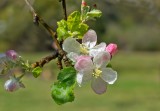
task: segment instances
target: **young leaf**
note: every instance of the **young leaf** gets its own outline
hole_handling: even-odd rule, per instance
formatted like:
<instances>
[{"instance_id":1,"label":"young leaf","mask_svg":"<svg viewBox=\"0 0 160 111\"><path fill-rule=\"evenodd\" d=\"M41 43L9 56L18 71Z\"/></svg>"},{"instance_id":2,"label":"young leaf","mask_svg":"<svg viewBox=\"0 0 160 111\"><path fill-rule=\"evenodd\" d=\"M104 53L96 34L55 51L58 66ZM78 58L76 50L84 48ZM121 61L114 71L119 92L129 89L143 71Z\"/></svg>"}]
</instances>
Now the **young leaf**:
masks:
<instances>
[{"instance_id":1,"label":"young leaf","mask_svg":"<svg viewBox=\"0 0 160 111\"><path fill-rule=\"evenodd\" d=\"M73 32L78 29L79 24L81 23L81 18L80 20L81 16L80 12L76 11L75 11L69 15L67 21L68 27L71 32Z\"/></svg>"},{"instance_id":2,"label":"young leaf","mask_svg":"<svg viewBox=\"0 0 160 111\"><path fill-rule=\"evenodd\" d=\"M101 17L102 13L100 10L94 9L89 12L87 12L87 16L92 18L99 17L97 18Z\"/></svg>"},{"instance_id":3,"label":"young leaf","mask_svg":"<svg viewBox=\"0 0 160 111\"><path fill-rule=\"evenodd\" d=\"M32 72L34 77L36 78L41 74L42 70L42 68L41 67L37 67L33 69Z\"/></svg>"},{"instance_id":4,"label":"young leaf","mask_svg":"<svg viewBox=\"0 0 160 111\"><path fill-rule=\"evenodd\" d=\"M75 82L76 74L76 70L72 67L67 67L63 69L59 72L58 78L57 76L58 82L54 83L52 86L51 91L52 91L51 93L52 97L56 103L60 105L68 102L72 102L74 99L74 93L73 91L75 86L76 80Z\"/></svg>"},{"instance_id":5,"label":"young leaf","mask_svg":"<svg viewBox=\"0 0 160 111\"><path fill-rule=\"evenodd\" d=\"M89 26L86 24L83 23L79 24L79 33L80 31L78 38L81 39L82 39L82 38L84 35L88 30Z\"/></svg>"},{"instance_id":6,"label":"young leaf","mask_svg":"<svg viewBox=\"0 0 160 111\"><path fill-rule=\"evenodd\" d=\"M71 85L72 86L75 82L76 74L76 70L72 67L67 67L63 69L59 72L57 79L58 80L61 82L65 82L66 84L70 86Z\"/></svg>"},{"instance_id":7,"label":"young leaf","mask_svg":"<svg viewBox=\"0 0 160 111\"><path fill-rule=\"evenodd\" d=\"M66 84L62 82L57 82L53 84L52 87L51 92L52 90L51 95L55 102L59 105L61 105L65 103L74 101L74 94L73 89L74 91L74 85L70 86L69 86Z\"/></svg>"},{"instance_id":8,"label":"young leaf","mask_svg":"<svg viewBox=\"0 0 160 111\"><path fill-rule=\"evenodd\" d=\"M62 21L57 22L58 26L57 30L58 40L60 41L70 36L68 32L68 26L66 21L64 20L60 20Z\"/></svg>"},{"instance_id":9,"label":"young leaf","mask_svg":"<svg viewBox=\"0 0 160 111\"><path fill-rule=\"evenodd\" d=\"M66 39L68 37L74 37L80 39L84 36L83 35L87 32L89 26L88 25L83 23L81 19L81 13L77 11L75 11L69 15L67 21L63 20L62 20L58 22L57 21L58 26L57 30L58 40L60 41Z\"/></svg>"},{"instance_id":10,"label":"young leaf","mask_svg":"<svg viewBox=\"0 0 160 111\"><path fill-rule=\"evenodd\" d=\"M68 27L71 33L72 37L73 37L77 36L78 40L79 38L80 40L87 31L89 26L86 24L82 23L81 16L80 12L76 11L72 13L69 15L67 22L68 26Z\"/></svg>"}]
</instances>

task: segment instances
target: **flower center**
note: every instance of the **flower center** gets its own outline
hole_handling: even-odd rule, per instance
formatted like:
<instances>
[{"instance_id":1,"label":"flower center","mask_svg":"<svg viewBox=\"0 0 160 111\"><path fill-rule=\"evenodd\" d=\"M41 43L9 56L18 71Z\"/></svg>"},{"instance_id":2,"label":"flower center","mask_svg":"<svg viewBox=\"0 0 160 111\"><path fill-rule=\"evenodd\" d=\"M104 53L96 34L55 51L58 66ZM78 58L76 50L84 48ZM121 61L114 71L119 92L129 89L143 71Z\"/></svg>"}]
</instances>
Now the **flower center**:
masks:
<instances>
[{"instance_id":1,"label":"flower center","mask_svg":"<svg viewBox=\"0 0 160 111\"><path fill-rule=\"evenodd\" d=\"M95 78L96 78L100 76L102 72L102 71L97 68L95 70L94 68L93 75Z\"/></svg>"},{"instance_id":2,"label":"flower center","mask_svg":"<svg viewBox=\"0 0 160 111\"><path fill-rule=\"evenodd\" d=\"M80 52L84 54L88 54L89 52L86 46L82 44L80 46Z\"/></svg>"}]
</instances>

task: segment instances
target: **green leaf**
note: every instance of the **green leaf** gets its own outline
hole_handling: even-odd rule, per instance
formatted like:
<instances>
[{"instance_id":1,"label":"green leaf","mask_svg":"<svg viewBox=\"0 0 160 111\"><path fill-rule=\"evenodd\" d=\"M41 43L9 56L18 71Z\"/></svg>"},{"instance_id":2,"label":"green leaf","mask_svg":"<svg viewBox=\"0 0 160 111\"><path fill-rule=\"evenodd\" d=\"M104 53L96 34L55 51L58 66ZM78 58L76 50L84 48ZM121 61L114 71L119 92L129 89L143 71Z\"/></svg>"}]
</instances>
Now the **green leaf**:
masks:
<instances>
[{"instance_id":1,"label":"green leaf","mask_svg":"<svg viewBox=\"0 0 160 111\"><path fill-rule=\"evenodd\" d=\"M81 39L83 36L87 31L89 26L87 24L83 23L82 24L81 16L80 12L76 11L72 13L69 15L67 22L68 26L68 27L71 33L72 37L76 37L76 35L78 39Z\"/></svg>"},{"instance_id":2,"label":"green leaf","mask_svg":"<svg viewBox=\"0 0 160 111\"><path fill-rule=\"evenodd\" d=\"M76 81L75 82L76 74L76 70L72 67L67 67L63 69L59 72L59 74L57 78L58 82L55 82L52 86L51 91L52 91L51 93L52 97L56 103L60 105L68 102L72 102L74 99L74 89Z\"/></svg>"},{"instance_id":3,"label":"green leaf","mask_svg":"<svg viewBox=\"0 0 160 111\"><path fill-rule=\"evenodd\" d=\"M41 74L42 70L42 68L41 67L37 67L33 69L32 72L34 77L36 78Z\"/></svg>"},{"instance_id":4,"label":"green leaf","mask_svg":"<svg viewBox=\"0 0 160 111\"><path fill-rule=\"evenodd\" d=\"M69 15L67 21L63 20L62 20L58 22L57 21L58 26L57 31L58 39L59 41L64 40L69 37L74 37L80 39L84 36L83 35L87 32L89 26L86 24L82 23L81 17L81 13L77 11L75 11Z\"/></svg>"},{"instance_id":5,"label":"green leaf","mask_svg":"<svg viewBox=\"0 0 160 111\"><path fill-rule=\"evenodd\" d=\"M64 20L60 20L62 21L57 22L58 26L57 30L58 40L60 41L70 36L68 32L68 26L66 21Z\"/></svg>"},{"instance_id":6,"label":"green leaf","mask_svg":"<svg viewBox=\"0 0 160 111\"><path fill-rule=\"evenodd\" d=\"M95 18L96 17L100 18L98 17L101 17L102 13L100 10L94 9L89 12L87 12L87 16L90 17Z\"/></svg>"},{"instance_id":7,"label":"green leaf","mask_svg":"<svg viewBox=\"0 0 160 111\"><path fill-rule=\"evenodd\" d=\"M78 29L78 27L81 22L81 16L80 12L76 11L75 11L69 15L67 21L68 27L71 32L73 32Z\"/></svg>"},{"instance_id":8,"label":"green leaf","mask_svg":"<svg viewBox=\"0 0 160 111\"><path fill-rule=\"evenodd\" d=\"M65 82L68 86L69 84L69 86L74 84L75 82L76 74L76 70L72 67L67 67L63 69L59 72L57 79L58 80L61 82Z\"/></svg>"},{"instance_id":9,"label":"green leaf","mask_svg":"<svg viewBox=\"0 0 160 111\"><path fill-rule=\"evenodd\" d=\"M78 38L81 39L82 39L82 38L84 35L88 30L89 26L86 24L82 23L80 24L79 25L79 29L78 27L79 33Z\"/></svg>"},{"instance_id":10,"label":"green leaf","mask_svg":"<svg viewBox=\"0 0 160 111\"><path fill-rule=\"evenodd\" d=\"M74 89L74 86L76 85L69 86L66 84L62 82L57 82L53 84L52 87L51 92L52 90L51 95L52 97L57 104L60 105L65 103L74 101L75 96L74 98L74 91L73 93Z\"/></svg>"}]
</instances>

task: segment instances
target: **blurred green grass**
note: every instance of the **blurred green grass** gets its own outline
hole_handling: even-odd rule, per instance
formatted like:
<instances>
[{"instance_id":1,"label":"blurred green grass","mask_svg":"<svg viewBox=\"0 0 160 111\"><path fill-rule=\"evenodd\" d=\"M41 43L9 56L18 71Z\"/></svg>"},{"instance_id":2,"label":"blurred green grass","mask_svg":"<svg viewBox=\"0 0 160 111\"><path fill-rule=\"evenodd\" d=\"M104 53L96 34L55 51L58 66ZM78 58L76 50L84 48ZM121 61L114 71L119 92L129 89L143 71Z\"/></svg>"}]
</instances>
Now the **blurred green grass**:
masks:
<instances>
[{"instance_id":1,"label":"blurred green grass","mask_svg":"<svg viewBox=\"0 0 160 111\"><path fill-rule=\"evenodd\" d=\"M159 111L160 109L160 53L136 52L119 52L112 60L113 69L117 70L118 74L118 79L114 85L108 85L108 92L102 95L97 95L91 90L89 82L86 86L80 87L76 86L75 93L76 98L74 102L65 104L66 105L59 106L55 104L50 95L50 87L54 80L56 76L51 76L52 78L48 80L44 79L45 78L40 77L36 79L32 77L24 77L23 82L27 87L18 91L14 93L9 93L3 90L4 81L0 79L0 111ZM44 57L48 53L38 53L34 54L23 54L26 59L30 59L32 61L38 60L39 57ZM45 66L46 70L43 71L45 72L49 69L51 69L51 73L56 74L57 70L55 65L53 65L55 62Z\"/></svg>"}]
</instances>

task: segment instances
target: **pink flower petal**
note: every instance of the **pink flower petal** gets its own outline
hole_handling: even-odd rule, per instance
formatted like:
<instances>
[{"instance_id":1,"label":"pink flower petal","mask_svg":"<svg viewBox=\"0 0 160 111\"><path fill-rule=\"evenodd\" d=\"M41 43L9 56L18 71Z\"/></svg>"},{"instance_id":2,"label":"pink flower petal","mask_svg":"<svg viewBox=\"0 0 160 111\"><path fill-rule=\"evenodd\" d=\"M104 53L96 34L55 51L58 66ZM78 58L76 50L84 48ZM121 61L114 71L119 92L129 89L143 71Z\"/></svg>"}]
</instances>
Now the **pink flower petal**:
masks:
<instances>
[{"instance_id":1,"label":"pink flower petal","mask_svg":"<svg viewBox=\"0 0 160 111\"><path fill-rule=\"evenodd\" d=\"M94 47L96 45L97 41L97 35L95 31L90 29L84 36L82 40L82 42L85 46L89 48L89 49Z\"/></svg>"},{"instance_id":2,"label":"pink flower petal","mask_svg":"<svg viewBox=\"0 0 160 111\"><path fill-rule=\"evenodd\" d=\"M75 67L76 70L80 72L86 72L90 71L94 68L93 63L90 56L82 56L84 55L80 56L77 58L77 61L74 67Z\"/></svg>"},{"instance_id":3,"label":"pink flower petal","mask_svg":"<svg viewBox=\"0 0 160 111\"><path fill-rule=\"evenodd\" d=\"M96 94L102 94L106 92L107 86L106 82L99 77L97 78L93 78L92 83L91 81L91 86L93 90Z\"/></svg>"}]
</instances>

